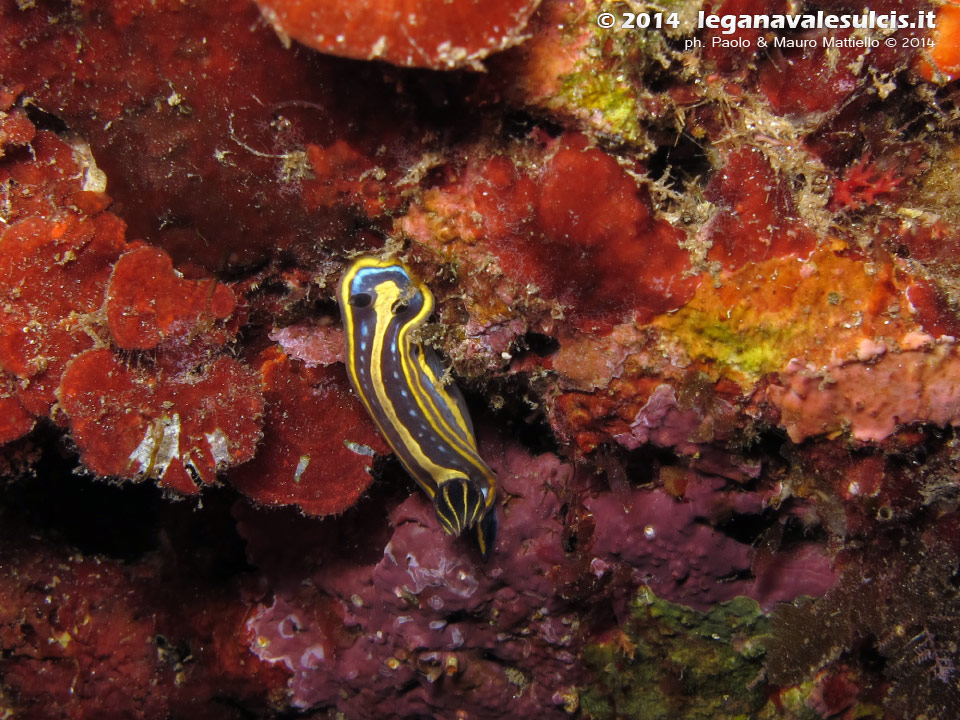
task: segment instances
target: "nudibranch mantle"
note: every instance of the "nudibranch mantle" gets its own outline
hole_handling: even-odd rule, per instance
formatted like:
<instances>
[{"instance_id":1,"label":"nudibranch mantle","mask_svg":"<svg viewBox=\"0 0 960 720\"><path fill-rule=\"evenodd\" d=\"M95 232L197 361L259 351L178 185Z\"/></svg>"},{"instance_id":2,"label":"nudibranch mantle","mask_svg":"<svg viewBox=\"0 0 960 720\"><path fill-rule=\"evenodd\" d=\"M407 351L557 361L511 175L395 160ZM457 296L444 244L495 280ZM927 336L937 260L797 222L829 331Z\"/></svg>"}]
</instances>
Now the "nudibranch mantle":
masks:
<instances>
[{"instance_id":1,"label":"nudibranch mantle","mask_svg":"<svg viewBox=\"0 0 960 720\"><path fill-rule=\"evenodd\" d=\"M479 455L472 423L464 399L454 384L443 382L444 372L437 354L414 339L414 331L427 321L434 307L433 293L400 262L367 256L356 259L342 277L337 295L345 330L347 371L356 394L406 469L431 499L441 525L446 532L454 535L476 526L481 552L486 556L494 542L497 524L495 507L496 477Z\"/></svg>"}]
</instances>

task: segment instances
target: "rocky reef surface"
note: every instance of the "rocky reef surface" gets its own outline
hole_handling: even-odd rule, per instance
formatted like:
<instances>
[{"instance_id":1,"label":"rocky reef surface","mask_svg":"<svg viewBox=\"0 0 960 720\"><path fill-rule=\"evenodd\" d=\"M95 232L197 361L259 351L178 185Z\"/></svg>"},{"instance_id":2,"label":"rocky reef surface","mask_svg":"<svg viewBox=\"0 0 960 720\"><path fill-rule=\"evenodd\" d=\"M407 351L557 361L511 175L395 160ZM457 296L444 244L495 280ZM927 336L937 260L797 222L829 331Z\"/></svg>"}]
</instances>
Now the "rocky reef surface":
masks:
<instances>
[{"instance_id":1,"label":"rocky reef surface","mask_svg":"<svg viewBox=\"0 0 960 720\"><path fill-rule=\"evenodd\" d=\"M935 19L935 27L770 30L699 26L697 14L864 13L863 3L611 2L600 0L490 0L485 3L287 0L0 0L0 719L290 718L485 720L529 714L542 718L952 720L960 716L960 206L960 5L883 0L869 10ZM468 400L483 457L498 475L499 538L486 559L469 539L448 536L349 388L334 287L355 255L400 257L437 295L436 313L419 338L441 354ZM660 13L660 27L626 28L627 18Z\"/></svg>"}]
</instances>

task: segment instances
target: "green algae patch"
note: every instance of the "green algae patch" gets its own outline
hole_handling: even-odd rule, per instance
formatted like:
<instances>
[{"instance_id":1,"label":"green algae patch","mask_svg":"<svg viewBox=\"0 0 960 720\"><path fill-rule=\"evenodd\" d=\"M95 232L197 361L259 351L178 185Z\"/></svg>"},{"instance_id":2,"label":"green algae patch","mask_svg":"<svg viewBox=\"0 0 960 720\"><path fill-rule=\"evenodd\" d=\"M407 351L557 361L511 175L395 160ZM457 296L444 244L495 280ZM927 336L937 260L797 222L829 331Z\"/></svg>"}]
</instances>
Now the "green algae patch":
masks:
<instances>
[{"instance_id":1,"label":"green algae patch","mask_svg":"<svg viewBox=\"0 0 960 720\"><path fill-rule=\"evenodd\" d=\"M748 311L744 308L736 308L727 315L720 316L687 306L670 317L668 328L675 332L689 354L695 358L712 362L721 370L733 371L753 379L757 379L767 373L780 370L791 357L783 351L797 332L790 323L775 324L762 322L753 325L745 315Z\"/></svg>"},{"instance_id":2,"label":"green algae patch","mask_svg":"<svg viewBox=\"0 0 960 720\"><path fill-rule=\"evenodd\" d=\"M735 270L722 272L713 282L702 282L691 301L675 312L659 316L653 323L705 370L749 386L768 373L781 372L792 359L820 367L834 366L845 361L862 361L864 351L881 342L890 347L917 327L904 310L910 306L904 290L907 282L891 264L876 264L867 269L859 259L845 255L845 246L819 248L805 259L790 255L747 264Z\"/></svg>"},{"instance_id":3,"label":"green algae patch","mask_svg":"<svg viewBox=\"0 0 960 720\"><path fill-rule=\"evenodd\" d=\"M606 71L583 70L566 75L561 78L561 88L559 96L564 100L564 104L581 112L587 112L599 131L619 138L624 141L639 145L646 141L645 135L640 123L640 115L637 92L632 86L618 79L616 72Z\"/></svg>"},{"instance_id":4,"label":"green algae patch","mask_svg":"<svg viewBox=\"0 0 960 720\"><path fill-rule=\"evenodd\" d=\"M621 718L642 718L649 720L744 720L757 717L768 701L767 687L763 680L763 647L759 639L769 630L768 620L754 600L742 596L718 605L705 613L660 599L644 588L631 603L631 616L618 635L585 648L583 658L594 679L580 693L584 716L596 720L615 720Z\"/></svg>"},{"instance_id":5,"label":"green algae patch","mask_svg":"<svg viewBox=\"0 0 960 720\"><path fill-rule=\"evenodd\" d=\"M658 144L649 134L665 131L676 132L682 127L682 113L667 94L653 91L650 87L659 79L685 77L696 64L690 55L676 48L677 38L695 32L695 11L690 3L670 2L640 11L632 2L599 2L576 18L568 17L560 24L565 27L561 44L569 58L569 72L560 74L555 92L543 100L553 111L577 117L596 133L619 142L628 143L647 152L654 152ZM612 27L604 27L600 17L613 19Z\"/></svg>"}]
</instances>

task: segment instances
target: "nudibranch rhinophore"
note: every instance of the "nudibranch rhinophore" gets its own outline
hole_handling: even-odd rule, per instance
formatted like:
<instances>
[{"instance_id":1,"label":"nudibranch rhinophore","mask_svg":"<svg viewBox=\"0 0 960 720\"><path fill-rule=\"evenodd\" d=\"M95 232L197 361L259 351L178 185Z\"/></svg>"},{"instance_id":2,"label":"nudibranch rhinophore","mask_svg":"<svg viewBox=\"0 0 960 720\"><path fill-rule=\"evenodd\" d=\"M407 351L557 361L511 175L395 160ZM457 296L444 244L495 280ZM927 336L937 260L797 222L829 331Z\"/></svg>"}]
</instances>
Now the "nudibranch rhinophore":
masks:
<instances>
[{"instance_id":1,"label":"nudibranch rhinophore","mask_svg":"<svg viewBox=\"0 0 960 720\"><path fill-rule=\"evenodd\" d=\"M412 338L413 331L427 321L434 307L433 293L400 262L362 256L345 272L337 292L346 337L346 367L355 392L408 472L431 498L441 526L448 534L459 534L475 526L481 553L486 557L494 541L497 525L495 506L496 476L480 457L471 420L464 399L455 385L442 381L445 373L436 354Z\"/></svg>"}]
</instances>

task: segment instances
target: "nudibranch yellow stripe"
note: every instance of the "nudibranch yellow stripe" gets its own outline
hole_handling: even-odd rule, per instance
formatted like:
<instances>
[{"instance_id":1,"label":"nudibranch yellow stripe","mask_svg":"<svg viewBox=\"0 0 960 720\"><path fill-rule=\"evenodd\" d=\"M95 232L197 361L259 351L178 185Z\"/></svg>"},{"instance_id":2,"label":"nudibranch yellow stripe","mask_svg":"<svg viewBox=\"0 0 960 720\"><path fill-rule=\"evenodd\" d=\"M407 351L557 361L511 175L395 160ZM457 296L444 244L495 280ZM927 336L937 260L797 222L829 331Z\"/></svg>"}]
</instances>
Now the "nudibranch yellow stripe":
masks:
<instances>
[{"instance_id":1,"label":"nudibranch yellow stripe","mask_svg":"<svg viewBox=\"0 0 960 720\"><path fill-rule=\"evenodd\" d=\"M353 388L400 461L431 499L442 528L453 535L475 527L481 552L486 555L494 542L497 524L495 508L496 477L479 455L473 427L462 395L452 383L443 383L444 372L435 353L412 339L413 332L427 321L435 305L431 290L413 277L407 266L397 261L361 256L345 273L339 285L338 300L343 318L346 342L346 365Z\"/></svg>"}]
</instances>

